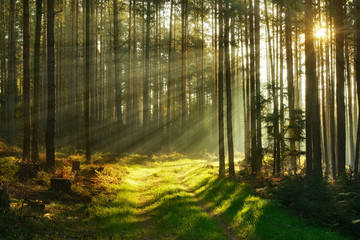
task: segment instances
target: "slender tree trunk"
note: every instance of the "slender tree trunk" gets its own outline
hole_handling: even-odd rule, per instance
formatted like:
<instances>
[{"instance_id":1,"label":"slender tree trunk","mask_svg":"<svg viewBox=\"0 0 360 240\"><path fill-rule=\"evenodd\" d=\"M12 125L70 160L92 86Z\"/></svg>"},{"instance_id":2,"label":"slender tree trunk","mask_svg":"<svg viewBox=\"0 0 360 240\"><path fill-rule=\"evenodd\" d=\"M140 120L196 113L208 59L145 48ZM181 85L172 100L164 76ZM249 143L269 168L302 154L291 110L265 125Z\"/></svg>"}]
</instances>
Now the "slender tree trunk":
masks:
<instances>
[{"instance_id":1,"label":"slender tree trunk","mask_svg":"<svg viewBox=\"0 0 360 240\"><path fill-rule=\"evenodd\" d=\"M136 30L136 11L137 13L136 4L136 0L133 0L133 15L132 13L133 21L133 28L132 35L133 33L132 39L133 45L132 52L133 50L132 63L132 84L133 92L132 90L133 97L132 95L133 111L133 119L135 130L137 130L139 126L139 113L140 113L138 104L139 104L138 98L140 97L139 91L138 88L138 75L139 77L137 70L138 65L137 52L137 40L136 35L137 37Z\"/></svg>"},{"instance_id":2,"label":"slender tree trunk","mask_svg":"<svg viewBox=\"0 0 360 240\"><path fill-rule=\"evenodd\" d=\"M254 15L255 25L254 23L255 29L255 65L256 69L255 70L256 74L255 79L255 85L256 107L255 105L256 113L256 136L257 152L256 159L257 171L261 170L262 164L262 142L261 111L261 107L260 76L260 11L259 4L260 0L254 0Z\"/></svg>"},{"instance_id":3,"label":"slender tree trunk","mask_svg":"<svg viewBox=\"0 0 360 240\"><path fill-rule=\"evenodd\" d=\"M231 178L235 177L234 158L233 140L232 123L232 95L231 76L231 72L230 53L229 34L230 30L229 25L229 10L230 12L229 4L229 0L226 0L225 20L224 43L225 53L226 87L227 110L227 116L226 114L227 122L227 139L228 145L229 167L229 174Z\"/></svg>"},{"instance_id":4,"label":"slender tree trunk","mask_svg":"<svg viewBox=\"0 0 360 240\"><path fill-rule=\"evenodd\" d=\"M16 75L15 64L16 59L15 50L16 45L15 30L15 15L16 7L15 0L10 0L10 13L9 28L8 47L9 51L8 60L8 71L7 94L7 122L6 120L7 126L7 142L10 144L14 144L15 138L15 94L16 82L15 73Z\"/></svg>"},{"instance_id":5,"label":"slender tree trunk","mask_svg":"<svg viewBox=\"0 0 360 240\"><path fill-rule=\"evenodd\" d=\"M6 92L6 53L5 32L5 21L4 4L4 0L0 0L0 50L1 48L0 59L1 63L0 67L1 75L0 74L1 80L1 93L0 97L1 97L0 101L1 107L0 112L1 114L0 121L5 122L6 122L6 118L7 114L6 111L6 103L7 105L6 97L7 93ZM0 130L4 130L4 126L0 126Z\"/></svg>"},{"instance_id":6,"label":"slender tree trunk","mask_svg":"<svg viewBox=\"0 0 360 240\"><path fill-rule=\"evenodd\" d=\"M224 177L225 173L225 157L224 134L224 130L223 101L223 69L224 61L223 57L224 51L224 42L223 19L223 4L222 0L219 0L219 56L219 66L218 75L219 73L218 80L218 102L218 115L219 121L218 119L219 135L219 175Z\"/></svg>"},{"instance_id":7,"label":"slender tree trunk","mask_svg":"<svg viewBox=\"0 0 360 240\"><path fill-rule=\"evenodd\" d=\"M173 0L171 0L169 26L169 33L168 52L168 64L167 89L167 119L166 123L167 125L166 129L167 133L167 136L170 137L171 117L171 113L172 87L172 70L173 72L172 65L172 25L173 11L173 7L174 3Z\"/></svg>"},{"instance_id":8,"label":"slender tree trunk","mask_svg":"<svg viewBox=\"0 0 360 240\"><path fill-rule=\"evenodd\" d=\"M344 56L344 38L345 34L344 15L344 4L343 0L337 0L335 7L336 12L335 15L335 25L336 47L336 87L337 123L337 148L338 156L337 154L338 174L339 176L345 174L345 166L346 144L346 139L345 116L344 91L344 81L345 83L344 70L345 65Z\"/></svg>"},{"instance_id":9,"label":"slender tree trunk","mask_svg":"<svg viewBox=\"0 0 360 240\"><path fill-rule=\"evenodd\" d=\"M273 154L274 162L274 166L278 165L279 165L280 161L280 143L279 128L278 97L278 91L276 88L275 70L273 57L272 53L272 49L270 31L269 21L267 9L267 0L264 0L265 8L265 14L267 30L268 42L269 57L270 61L271 73L271 77L272 93L274 101L273 117L274 145ZM275 166L273 170L273 174L275 174L276 170L275 171Z\"/></svg>"},{"instance_id":10,"label":"slender tree trunk","mask_svg":"<svg viewBox=\"0 0 360 240\"><path fill-rule=\"evenodd\" d=\"M23 0L23 93L24 115L24 128L23 151L23 161L28 162L30 158L31 130L30 115L30 43L29 20L29 0Z\"/></svg>"},{"instance_id":11,"label":"slender tree trunk","mask_svg":"<svg viewBox=\"0 0 360 240\"><path fill-rule=\"evenodd\" d=\"M329 88L328 86L329 91L329 95L330 121L330 154L332 169L332 173L333 179L337 179L336 153L336 137L335 114L335 101L334 80L335 82L334 73L335 71L333 65L333 37L332 19L333 5L331 1L330 0L327 4L328 12L328 16L330 28L330 41L328 41L328 51L330 51L330 55L329 52L327 57L328 61L328 68L330 72L329 77Z\"/></svg>"},{"instance_id":12,"label":"slender tree trunk","mask_svg":"<svg viewBox=\"0 0 360 240\"><path fill-rule=\"evenodd\" d=\"M118 11L119 11L118 6L118 1L114 0L113 4L114 12L114 46L115 68L115 89L116 115L116 119L117 125L119 130L121 130L123 125L122 114L122 91L120 73L120 64L119 48L120 48L119 44L119 40Z\"/></svg>"},{"instance_id":13,"label":"slender tree trunk","mask_svg":"<svg viewBox=\"0 0 360 240\"><path fill-rule=\"evenodd\" d=\"M128 19L128 63L127 70L128 74L127 79L127 94L126 103L127 117L126 121L127 125L127 134L128 136L131 132L133 121L132 123L133 118L132 97L132 88L131 84L132 80L132 10L132 0L129 0Z\"/></svg>"},{"instance_id":14,"label":"slender tree trunk","mask_svg":"<svg viewBox=\"0 0 360 240\"><path fill-rule=\"evenodd\" d=\"M55 128L55 55L55 47L54 32L54 10L55 0L48 0L47 3L47 73L48 85L48 89L47 114L46 137L46 163L48 171L55 171L55 148L54 144Z\"/></svg>"},{"instance_id":15,"label":"slender tree trunk","mask_svg":"<svg viewBox=\"0 0 360 240\"><path fill-rule=\"evenodd\" d=\"M155 37L154 42L155 40L154 53L154 105L153 107L154 109L153 115L154 123L154 127L153 131L157 132L159 128L159 100L161 100L161 95L159 89L159 57L158 59L159 53L159 21L158 23L159 15L159 3L155 3Z\"/></svg>"},{"instance_id":16,"label":"slender tree trunk","mask_svg":"<svg viewBox=\"0 0 360 240\"><path fill-rule=\"evenodd\" d=\"M246 104L245 108L246 114L246 118L245 122L247 123L246 136L245 136L247 144L246 143L245 155L247 160L251 160L251 162L253 158L252 155L253 154L252 147L252 141L251 120L251 112L250 91L250 65L249 40L250 36L249 32L248 15L247 0L245 0L245 7L246 5L245 12L244 20L245 26L245 37L246 59L246 64L245 95Z\"/></svg>"},{"instance_id":17,"label":"slender tree trunk","mask_svg":"<svg viewBox=\"0 0 360 240\"><path fill-rule=\"evenodd\" d=\"M70 53L71 59L70 74L69 78L71 78L70 83L70 88L69 109L69 129L70 131L68 132L69 136L69 141L70 145L73 145L75 136L74 132L76 124L75 123L76 119L75 110L75 98L76 100L75 91L75 84L76 79L75 72L75 60L76 56L75 45L75 27L76 29L75 23L76 25L75 16L75 7L76 1L74 0L72 1L71 2L71 17L72 21L71 30L71 44Z\"/></svg>"},{"instance_id":18,"label":"slender tree trunk","mask_svg":"<svg viewBox=\"0 0 360 240\"><path fill-rule=\"evenodd\" d=\"M80 123L82 114L82 110L81 106L82 106L81 102L82 102L80 86L81 86L80 82L79 69L79 61L80 57L79 48L79 18L79 0L76 0L76 6L75 27L76 25L75 33L75 52L76 56L75 63L75 84L76 100L76 104L75 102L76 107L75 112L76 110L75 119L75 125L74 134L76 135L77 141L76 140L77 146L81 145L80 141L80 137L81 133L80 128L81 124Z\"/></svg>"},{"instance_id":19,"label":"slender tree trunk","mask_svg":"<svg viewBox=\"0 0 360 240\"><path fill-rule=\"evenodd\" d=\"M150 64L150 25L151 9L150 0L147 0L147 7L146 12L147 10L146 26L146 30L145 61L145 75L143 93L143 117L144 135L146 136L148 132L149 111L149 86L150 70L149 72ZM154 94L158 94L156 91Z\"/></svg>"},{"instance_id":20,"label":"slender tree trunk","mask_svg":"<svg viewBox=\"0 0 360 240\"><path fill-rule=\"evenodd\" d=\"M90 59L90 46L90 1L93 1L91 0L86 0L86 7L85 5L86 10L85 25L86 25L85 46L85 86L84 90L85 106L85 110L84 114L85 120L85 143L86 157L86 161L88 164L91 160L91 149L90 128Z\"/></svg>"},{"instance_id":21,"label":"slender tree trunk","mask_svg":"<svg viewBox=\"0 0 360 240\"><path fill-rule=\"evenodd\" d=\"M346 68L346 77L348 94L347 98L348 106L347 104L348 114L348 120L349 128L348 126L349 133L349 153L350 151L349 157L350 161L350 165L352 165L354 157L354 137L353 116L353 100L352 89L351 72L351 68L349 52L350 51L349 46L349 38L350 37L346 36L345 44L345 48Z\"/></svg>"},{"instance_id":22,"label":"slender tree trunk","mask_svg":"<svg viewBox=\"0 0 360 240\"><path fill-rule=\"evenodd\" d=\"M255 90L256 85L255 70L256 72L255 65L255 55L254 51L255 46L254 37L254 15L253 0L249 0L249 20L250 28L249 26L250 36L250 94L251 116L251 160L252 172L254 173L259 171L258 164L258 150L256 130L256 98L255 94L256 88Z\"/></svg>"},{"instance_id":23,"label":"slender tree trunk","mask_svg":"<svg viewBox=\"0 0 360 240\"><path fill-rule=\"evenodd\" d=\"M200 107L199 111L200 117L200 121L204 121L204 115L205 103L205 80L204 61L204 45L205 41L204 36L204 17L205 19L204 12L204 0L201 0L201 35L202 33L201 42L201 73L200 92ZM205 123L205 122L202 123L204 124L201 124L202 129ZM203 128L201 131L201 134L203 134Z\"/></svg>"},{"instance_id":24,"label":"slender tree trunk","mask_svg":"<svg viewBox=\"0 0 360 240\"><path fill-rule=\"evenodd\" d=\"M182 53L181 62L181 106L182 106L181 110L182 120L182 131L185 132L186 130L186 120L187 111L186 90L186 70L187 72L186 65L186 50L187 52L186 45L186 22L187 14L186 10L187 6L187 0L182 0L181 11L182 32L181 43L181 55Z\"/></svg>"},{"instance_id":25,"label":"slender tree trunk","mask_svg":"<svg viewBox=\"0 0 360 240\"><path fill-rule=\"evenodd\" d=\"M290 154L291 162L295 175L297 171L296 157L295 154L296 150L294 137L295 138L294 130L295 124L294 120L295 116L294 85L293 80L294 76L293 75L293 56L292 41L292 37L291 10L291 6L287 0L286 5L285 24L286 48L287 70L287 78L288 92L289 110L290 126L289 130L290 140Z\"/></svg>"},{"instance_id":26,"label":"slender tree trunk","mask_svg":"<svg viewBox=\"0 0 360 240\"><path fill-rule=\"evenodd\" d=\"M354 53L355 59L355 75L357 86L356 84L357 89L358 103L358 113L360 113L360 0L354 0L356 8L356 12L355 17L356 15L355 26L355 40L356 38L355 45L355 55ZM359 171L359 166L360 138L360 117L358 117L358 125L356 143L355 161L354 168L355 172L358 173Z\"/></svg>"}]
</instances>

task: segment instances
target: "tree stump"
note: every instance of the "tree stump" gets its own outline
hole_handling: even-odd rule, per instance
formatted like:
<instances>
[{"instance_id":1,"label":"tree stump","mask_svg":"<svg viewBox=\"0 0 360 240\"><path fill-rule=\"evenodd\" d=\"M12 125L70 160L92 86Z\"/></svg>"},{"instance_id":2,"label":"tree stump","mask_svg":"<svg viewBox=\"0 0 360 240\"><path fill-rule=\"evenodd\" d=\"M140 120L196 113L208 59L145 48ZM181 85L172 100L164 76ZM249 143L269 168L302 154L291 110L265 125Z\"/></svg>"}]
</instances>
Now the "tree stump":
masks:
<instances>
[{"instance_id":1,"label":"tree stump","mask_svg":"<svg viewBox=\"0 0 360 240\"><path fill-rule=\"evenodd\" d=\"M0 208L6 210L4 211L9 211L10 209L10 201L8 192L7 187L8 186L4 185L1 191L0 202Z\"/></svg>"},{"instance_id":2,"label":"tree stump","mask_svg":"<svg viewBox=\"0 0 360 240\"><path fill-rule=\"evenodd\" d=\"M80 161L73 161L72 164L72 172L79 171L80 171Z\"/></svg>"},{"instance_id":3,"label":"tree stump","mask_svg":"<svg viewBox=\"0 0 360 240\"><path fill-rule=\"evenodd\" d=\"M70 180L66 179L58 178L55 178L51 179L51 190L62 192L70 192L71 190L71 184Z\"/></svg>"}]
</instances>

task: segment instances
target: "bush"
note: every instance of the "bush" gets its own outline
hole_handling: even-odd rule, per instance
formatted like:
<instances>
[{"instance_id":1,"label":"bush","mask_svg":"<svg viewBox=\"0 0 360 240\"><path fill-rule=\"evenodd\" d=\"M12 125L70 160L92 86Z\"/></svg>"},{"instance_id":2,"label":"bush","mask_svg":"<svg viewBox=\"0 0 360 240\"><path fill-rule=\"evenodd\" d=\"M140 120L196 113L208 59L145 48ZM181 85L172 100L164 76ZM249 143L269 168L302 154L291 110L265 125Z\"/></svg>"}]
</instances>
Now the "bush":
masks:
<instances>
[{"instance_id":1,"label":"bush","mask_svg":"<svg viewBox=\"0 0 360 240\"><path fill-rule=\"evenodd\" d=\"M344 234L359 239L360 235L359 228L360 230L360 182L355 180L351 173L334 183L329 183L322 179L317 179L300 176L291 176L285 177L277 184L271 188L271 192L275 198L287 207L304 217L309 218L327 226L335 227Z\"/></svg>"},{"instance_id":2,"label":"bush","mask_svg":"<svg viewBox=\"0 0 360 240\"><path fill-rule=\"evenodd\" d=\"M301 216L318 220L322 222L326 222L332 218L332 209L334 209L332 198L333 198L332 194L327 185L325 181L317 179L300 176L288 176L281 181L278 186L274 188L273 193L274 196L281 201L281 203L299 213Z\"/></svg>"}]
</instances>

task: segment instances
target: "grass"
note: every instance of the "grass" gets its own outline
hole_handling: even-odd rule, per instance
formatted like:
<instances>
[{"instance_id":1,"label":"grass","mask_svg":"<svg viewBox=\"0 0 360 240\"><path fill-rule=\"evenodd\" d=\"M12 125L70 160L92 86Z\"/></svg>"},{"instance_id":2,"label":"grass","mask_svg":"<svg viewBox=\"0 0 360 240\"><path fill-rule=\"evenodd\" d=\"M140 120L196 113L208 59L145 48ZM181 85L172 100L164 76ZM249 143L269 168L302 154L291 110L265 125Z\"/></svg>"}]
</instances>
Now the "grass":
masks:
<instances>
[{"instance_id":1,"label":"grass","mask_svg":"<svg viewBox=\"0 0 360 240\"><path fill-rule=\"evenodd\" d=\"M50 213L38 212L29 213L32 217L23 220L16 210L12 215L0 215L0 236L9 236L4 239L65 239L69 238L92 239L222 239L234 238L227 228L240 239L343 239L339 234L310 224L306 221L291 215L284 209L274 202L257 197L247 185L236 183L226 179L217 178L216 168L209 167L209 162L204 160L189 160L178 154L157 156L125 155L120 158L115 155L107 154L96 156L95 164L83 167L83 179L73 178L78 183L73 186L74 196L54 196L54 193L45 191L47 200L46 209ZM90 195L92 202L72 201L76 192L80 196ZM94 175L91 180L96 183L88 187L86 180L86 174ZM47 177L45 173L38 182L48 182ZM1 228L1 223L7 223L12 229ZM68 175L67 166L61 174ZM14 199L12 205L21 205L21 200L16 204ZM100 165L105 161L107 165ZM103 167L101 172L99 166Z\"/></svg>"},{"instance_id":2,"label":"grass","mask_svg":"<svg viewBox=\"0 0 360 240\"><path fill-rule=\"evenodd\" d=\"M191 192L179 180L180 172L186 167L182 166L179 161L171 164L157 164L142 166L134 165L129 170L129 174L120 186L111 186L117 189L117 196L113 199L105 199L97 204L92 209L96 225L101 229L97 237L106 239L110 237L130 239L226 239L225 234L217 222L206 214L201 208Z\"/></svg>"},{"instance_id":3,"label":"grass","mask_svg":"<svg viewBox=\"0 0 360 240\"><path fill-rule=\"evenodd\" d=\"M213 169L202 166L192 167L185 175L185 181L196 193L202 203L211 211L228 223L235 232L239 238L246 239L312 239L345 239L337 233L312 225L307 221L294 216L290 214L277 203L269 200L263 199L253 194L250 188L244 184L235 183L226 179L221 179L217 177L216 173Z\"/></svg>"}]
</instances>

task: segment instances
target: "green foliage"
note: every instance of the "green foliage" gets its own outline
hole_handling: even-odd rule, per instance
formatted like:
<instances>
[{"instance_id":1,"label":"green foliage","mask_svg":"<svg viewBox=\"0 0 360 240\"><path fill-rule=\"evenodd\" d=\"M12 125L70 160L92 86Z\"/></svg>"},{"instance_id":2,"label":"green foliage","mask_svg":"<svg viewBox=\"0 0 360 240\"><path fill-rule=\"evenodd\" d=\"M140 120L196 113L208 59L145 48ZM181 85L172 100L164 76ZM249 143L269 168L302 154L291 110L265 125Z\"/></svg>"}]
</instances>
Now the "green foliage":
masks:
<instances>
[{"instance_id":1,"label":"green foliage","mask_svg":"<svg viewBox=\"0 0 360 240\"><path fill-rule=\"evenodd\" d=\"M280 200L281 203L288 207L292 208L302 216L310 218L315 219L321 222L332 217L331 214L332 214L331 209L333 209L332 200L332 195L324 181L307 177L299 176L286 176L280 183L273 191L273 195Z\"/></svg>"},{"instance_id":2,"label":"green foliage","mask_svg":"<svg viewBox=\"0 0 360 240\"><path fill-rule=\"evenodd\" d=\"M285 140L285 148L283 154L280 158L284 160L289 157L299 157L306 152L300 150L294 149L290 149L289 145L290 141L294 141L296 143L302 143L305 139L305 114L303 110L299 109L294 109L294 118L291 122L289 118L284 119L284 124L283 129L280 129L280 121L281 115L279 114L269 113L264 116L262 120L265 124L266 129L268 138L267 145L265 149L268 154L273 154L274 150L274 122L275 120L279 121L279 130L280 138ZM293 134L289 134L292 130Z\"/></svg>"},{"instance_id":3,"label":"green foliage","mask_svg":"<svg viewBox=\"0 0 360 240\"><path fill-rule=\"evenodd\" d=\"M37 177L33 180L38 184L44 186L50 186L50 180L52 176L47 172L43 170L37 173Z\"/></svg>"},{"instance_id":4,"label":"green foliage","mask_svg":"<svg viewBox=\"0 0 360 240\"><path fill-rule=\"evenodd\" d=\"M13 157L2 157L4 158L0 158L0 186L4 183L8 183L16 179L16 174L18 170L18 167L16 159Z\"/></svg>"}]
</instances>

